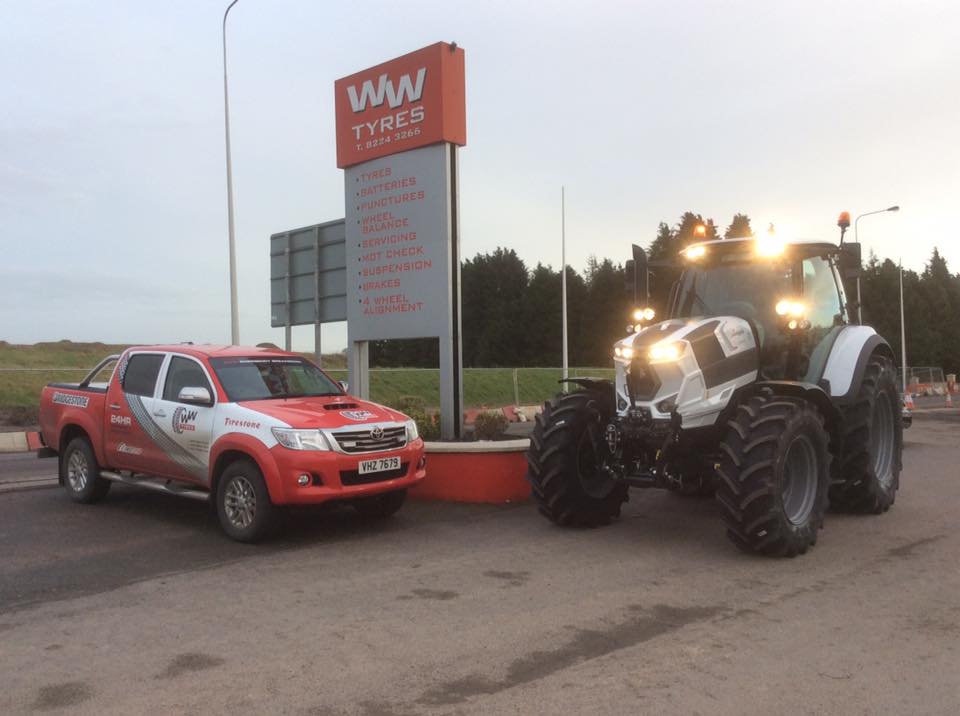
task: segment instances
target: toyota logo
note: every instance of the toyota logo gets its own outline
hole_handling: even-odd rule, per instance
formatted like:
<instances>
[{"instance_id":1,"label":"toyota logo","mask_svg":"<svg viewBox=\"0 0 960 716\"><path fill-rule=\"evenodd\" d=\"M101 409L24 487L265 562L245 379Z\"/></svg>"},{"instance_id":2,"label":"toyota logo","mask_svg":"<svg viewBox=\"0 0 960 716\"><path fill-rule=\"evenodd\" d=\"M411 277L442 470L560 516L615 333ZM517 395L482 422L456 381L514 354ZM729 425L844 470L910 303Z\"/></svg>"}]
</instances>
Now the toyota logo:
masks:
<instances>
[{"instance_id":1,"label":"toyota logo","mask_svg":"<svg viewBox=\"0 0 960 716\"><path fill-rule=\"evenodd\" d=\"M370 437L374 440L378 440L382 439L383 435L383 429L378 426L371 428Z\"/></svg>"}]
</instances>

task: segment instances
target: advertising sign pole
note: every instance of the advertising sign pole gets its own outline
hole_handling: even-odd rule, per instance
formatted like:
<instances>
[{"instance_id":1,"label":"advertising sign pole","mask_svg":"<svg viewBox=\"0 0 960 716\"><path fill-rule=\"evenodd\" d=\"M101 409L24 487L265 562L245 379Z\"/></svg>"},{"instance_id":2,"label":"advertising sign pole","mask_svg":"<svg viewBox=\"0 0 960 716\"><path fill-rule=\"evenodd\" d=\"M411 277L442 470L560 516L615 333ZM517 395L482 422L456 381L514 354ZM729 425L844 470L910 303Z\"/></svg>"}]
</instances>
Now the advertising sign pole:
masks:
<instances>
[{"instance_id":1,"label":"advertising sign pole","mask_svg":"<svg viewBox=\"0 0 960 716\"><path fill-rule=\"evenodd\" d=\"M438 43L335 81L337 125L337 164L345 170L346 295L351 393L367 398L369 394L369 341L417 338L439 339L441 438L458 439L462 431L462 365L459 222L457 149L466 143L463 50L454 44Z\"/></svg>"}]
</instances>

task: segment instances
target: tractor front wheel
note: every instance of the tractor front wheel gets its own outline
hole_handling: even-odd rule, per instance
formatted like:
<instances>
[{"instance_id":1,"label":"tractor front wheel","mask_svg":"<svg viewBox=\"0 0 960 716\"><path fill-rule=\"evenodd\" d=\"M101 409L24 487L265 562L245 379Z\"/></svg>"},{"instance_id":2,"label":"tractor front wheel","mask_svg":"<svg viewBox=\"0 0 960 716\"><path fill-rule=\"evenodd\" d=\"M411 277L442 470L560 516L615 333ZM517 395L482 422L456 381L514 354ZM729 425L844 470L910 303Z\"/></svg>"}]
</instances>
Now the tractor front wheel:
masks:
<instances>
[{"instance_id":1,"label":"tractor front wheel","mask_svg":"<svg viewBox=\"0 0 960 716\"><path fill-rule=\"evenodd\" d=\"M567 526L596 526L606 524L619 515L622 503L627 500L627 487L618 477L605 435L605 430L613 414L613 391L586 390L558 396L545 404L542 413L537 417L527 456L528 464L527 478L532 487L532 495L541 513L556 524Z\"/></svg>"},{"instance_id":2,"label":"tractor front wheel","mask_svg":"<svg viewBox=\"0 0 960 716\"><path fill-rule=\"evenodd\" d=\"M775 556L792 557L804 553L816 542L818 529L822 527L830 480L829 437L823 426L823 418L814 406L806 401L777 395L767 389L739 406L722 441L716 496L731 540L741 550Z\"/></svg>"}]
</instances>

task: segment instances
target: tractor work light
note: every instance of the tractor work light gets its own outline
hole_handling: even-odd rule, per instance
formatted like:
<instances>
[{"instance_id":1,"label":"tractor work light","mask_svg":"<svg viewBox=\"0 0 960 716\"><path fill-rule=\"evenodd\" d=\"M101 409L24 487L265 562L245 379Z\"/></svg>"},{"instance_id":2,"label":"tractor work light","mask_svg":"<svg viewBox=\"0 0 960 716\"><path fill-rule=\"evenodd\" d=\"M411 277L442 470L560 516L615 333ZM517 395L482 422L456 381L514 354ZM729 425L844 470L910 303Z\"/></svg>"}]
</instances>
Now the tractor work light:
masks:
<instances>
[{"instance_id":1,"label":"tractor work light","mask_svg":"<svg viewBox=\"0 0 960 716\"><path fill-rule=\"evenodd\" d=\"M681 342L668 342L664 343L658 343L653 345L650 350L648 356L651 362L673 362L679 360L683 355L685 351L685 343Z\"/></svg>"},{"instance_id":2,"label":"tractor work light","mask_svg":"<svg viewBox=\"0 0 960 716\"><path fill-rule=\"evenodd\" d=\"M633 316L634 321L639 322L645 321L646 322L652 321L655 316L655 310L649 307L639 308L634 309Z\"/></svg>"},{"instance_id":3,"label":"tractor work light","mask_svg":"<svg viewBox=\"0 0 960 716\"><path fill-rule=\"evenodd\" d=\"M783 299L778 302L775 307L776 313L780 316L790 316L795 318L799 318L805 315L806 311L806 306L802 302L794 301L787 299Z\"/></svg>"}]
</instances>

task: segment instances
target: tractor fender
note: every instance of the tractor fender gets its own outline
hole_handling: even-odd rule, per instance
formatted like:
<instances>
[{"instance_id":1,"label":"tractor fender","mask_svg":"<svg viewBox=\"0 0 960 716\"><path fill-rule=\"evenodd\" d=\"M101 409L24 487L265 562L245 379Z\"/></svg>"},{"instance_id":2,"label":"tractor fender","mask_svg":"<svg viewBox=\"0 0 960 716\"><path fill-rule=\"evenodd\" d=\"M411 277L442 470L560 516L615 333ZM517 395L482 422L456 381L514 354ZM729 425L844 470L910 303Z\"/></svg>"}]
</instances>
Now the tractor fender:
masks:
<instances>
[{"instance_id":1,"label":"tractor fender","mask_svg":"<svg viewBox=\"0 0 960 716\"><path fill-rule=\"evenodd\" d=\"M557 383L572 383L586 390L597 390L603 392L614 390L614 382L608 379L585 377L582 378L572 378L560 379Z\"/></svg>"},{"instance_id":2,"label":"tractor fender","mask_svg":"<svg viewBox=\"0 0 960 716\"><path fill-rule=\"evenodd\" d=\"M879 353L893 359L893 352L889 344L870 326L847 326L837 337L828 356L822 377L821 384L836 404L844 405L853 401L859 392L867 365L872 355Z\"/></svg>"},{"instance_id":3,"label":"tractor fender","mask_svg":"<svg viewBox=\"0 0 960 716\"><path fill-rule=\"evenodd\" d=\"M749 395L763 388L770 388L776 394L804 399L815 406L824 417L825 428L831 437L831 441L839 445L842 417L839 410L827 392L820 386L810 383L798 381L760 381L748 387Z\"/></svg>"}]
</instances>

